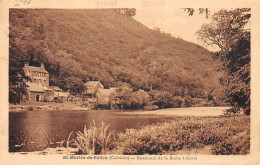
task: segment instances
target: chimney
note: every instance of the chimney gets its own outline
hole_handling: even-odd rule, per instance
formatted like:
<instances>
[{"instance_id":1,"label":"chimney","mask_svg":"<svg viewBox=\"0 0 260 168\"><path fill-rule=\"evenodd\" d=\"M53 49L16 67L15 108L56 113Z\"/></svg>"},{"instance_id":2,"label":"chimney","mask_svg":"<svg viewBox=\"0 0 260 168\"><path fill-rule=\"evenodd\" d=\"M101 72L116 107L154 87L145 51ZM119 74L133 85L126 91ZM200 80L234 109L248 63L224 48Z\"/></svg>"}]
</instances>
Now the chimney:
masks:
<instances>
[{"instance_id":1,"label":"chimney","mask_svg":"<svg viewBox=\"0 0 260 168\"><path fill-rule=\"evenodd\" d=\"M43 63L41 63L41 68L44 69L45 68Z\"/></svg>"},{"instance_id":2,"label":"chimney","mask_svg":"<svg viewBox=\"0 0 260 168\"><path fill-rule=\"evenodd\" d=\"M26 61L24 64L24 67L28 67L29 65L28 61L27 63Z\"/></svg>"}]
</instances>

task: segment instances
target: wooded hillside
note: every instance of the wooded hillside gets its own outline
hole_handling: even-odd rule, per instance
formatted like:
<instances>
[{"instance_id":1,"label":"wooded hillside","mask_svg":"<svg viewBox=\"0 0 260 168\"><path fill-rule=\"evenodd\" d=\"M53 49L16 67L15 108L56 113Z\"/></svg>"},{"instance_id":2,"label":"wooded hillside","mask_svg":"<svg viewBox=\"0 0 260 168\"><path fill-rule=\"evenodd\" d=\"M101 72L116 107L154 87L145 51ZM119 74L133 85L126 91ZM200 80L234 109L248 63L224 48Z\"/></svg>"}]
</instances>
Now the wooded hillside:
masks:
<instances>
[{"instance_id":1,"label":"wooded hillside","mask_svg":"<svg viewBox=\"0 0 260 168\"><path fill-rule=\"evenodd\" d=\"M80 93L83 88L83 83L87 80L100 80L105 87L119 86L123 83L127 83L135 90L142 89L148 92L153 90L170 95L169 97L179 96L184 97L208 99L209 95L213 95L219 98L221 94L220 90L219 77L220 74L215 71L216 63L212 61L210 52L203 48L193 43L187 42L181 39L171 37L169 34L162 33L148 28L135 20L131 17L117 12L113 9L99 10L79 10L41 9L37 10L33 9L10 9L10 80L12 75L17 75L11 72L14 67L22 68L25 61L29 61L31 65L39 66L43 61L47 70L50 74L50 85L56 85L65 90L69 90L74 93Z\"/></svg>"}]
</instances>

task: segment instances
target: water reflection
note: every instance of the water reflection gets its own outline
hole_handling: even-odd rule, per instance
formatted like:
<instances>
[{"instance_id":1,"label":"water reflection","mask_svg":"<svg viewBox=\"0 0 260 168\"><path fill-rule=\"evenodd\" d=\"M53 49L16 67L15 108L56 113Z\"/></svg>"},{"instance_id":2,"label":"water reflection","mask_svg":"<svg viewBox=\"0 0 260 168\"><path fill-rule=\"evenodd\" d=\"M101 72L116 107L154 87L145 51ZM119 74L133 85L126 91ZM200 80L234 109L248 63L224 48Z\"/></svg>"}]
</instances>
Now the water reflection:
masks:
<instances>
[{"instance_id":1,"label":"water reflection","mask_svg":"<svg viewBox=\"0 0 260 168\"><path fill-rule=\"evenodd\" d=\"M75 138L76 134L74 133L78 131L83 131L85 124L88 128L93 122L95 120L96 125L100 125L102 121L110 125L110 129L119 132L123 132L127 129L134 128L139 128L143 126L148 124L157 123L161 121L165 121L167 118L163 116L149 116L139 115L125 114L122 112L100 111L30 111L26 112L19 112L9 113L9 152L24 151L31 151L42 150L48 147L52 147L57 146L58 142L62 140L66 140L71 131L73 131L71 138Z\"/></svg>"}]
</instances>

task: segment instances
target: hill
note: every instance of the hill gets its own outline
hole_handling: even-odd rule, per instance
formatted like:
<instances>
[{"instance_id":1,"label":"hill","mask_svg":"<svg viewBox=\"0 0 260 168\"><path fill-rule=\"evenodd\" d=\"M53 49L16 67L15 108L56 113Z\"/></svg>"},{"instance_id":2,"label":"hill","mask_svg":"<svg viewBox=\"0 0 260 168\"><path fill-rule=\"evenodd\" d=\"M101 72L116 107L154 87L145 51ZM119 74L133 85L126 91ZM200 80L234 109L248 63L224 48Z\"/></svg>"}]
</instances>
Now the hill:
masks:
<instances>
[{"instance_id":1,"label":"hill","mask_svg":"<svg viewBox=\"0 0 260 168\"><path fill-rule=\"evenodd\" d=\"M208 99L209 95L220 96L219 74L215 70L215 64L211 58L211 53L202 47L192 43L171 36L162 32L149 29L129 16L118 13L113 9L99 10L43 9L10 9L10 80L14 74L11 72L15 66L21 68L25 61L29 61L31 65L40 65L40 62L44 62L47 70L50 72L50 84L58 86L65 90L69 89L75 93L80 93L83 89L83 83L87 80L100 80L105 87L119 86L123 83L127 83L135 90L142 89L148 92L153 90L166 94L170 94L169 98L175 96Z\"/></svg>"}]
</instances>

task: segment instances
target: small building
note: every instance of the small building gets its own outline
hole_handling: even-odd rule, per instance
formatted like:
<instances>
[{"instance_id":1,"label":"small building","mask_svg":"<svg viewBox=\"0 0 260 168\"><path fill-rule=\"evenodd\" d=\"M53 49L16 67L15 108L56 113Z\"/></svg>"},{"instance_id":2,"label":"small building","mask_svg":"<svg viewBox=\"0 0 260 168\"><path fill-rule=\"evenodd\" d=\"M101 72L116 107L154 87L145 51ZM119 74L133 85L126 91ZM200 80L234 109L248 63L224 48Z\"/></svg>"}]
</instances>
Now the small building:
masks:
<instances>
[{"instance_id":1,"label":"small building","mask_svg":"<svg viewBox=\"0 0 260 168\"><path fill-rule=\"evenodd\" d=\"M27 87L26 93L27 92L26 96L26 100L29 101L37 101L35 102L43 101L45 100L45 96L46 92L43 88L38 85L39 84L33 83L28 82L26 83Z\"/></svg>"},{"instance_id":2,"label":"small building","mask_svg":"<svg viewBox=\"0 0 260 168\"><path fill-rule=\"evenodd\" d=\"M54 90L55 93L62 92L62 89L57 86L50 86L51 89Z\"/></svg>"},{"instance_id":3,"label":"small building","mask_svg":"<svg viewBox=\"0 0 260 168\"><path fill-rule=\"evenodd\" d=\"M102 89L105 87L98 81L89 81L84 84L84 85L86 88L86 90L85 94L89 97L95 97L95 95L98 90L98 89Z\"/></svg>"},{"instance_id":4,"label":"small building","mask_svg":"<svg viewBox=\"0 0 260 168\"><path fill-rule=\"evenodd\" d=\"M59 99L57 98L61 98L64 100L62 101L67 101L70 94L69 92L65 92L60 88L57 86L50 86L50 90L51 88L54 92L54 100Z\"/></svg>"},{"instance_id":5,"label":"small building","mask_svg":"<svg viewBox=\"0 0 260 168\"><path fill-rule=\"evenodd\" d=\"M60 94L62 91L62 89L57 86L50 86L50 90L51 88L54 92L54 99L57 99L60 95Z\"/></svg>"},{"instance_id":6,"label":"small building","mask_svg":"<svg viewBox=\"0 0 260 168\"><path fill-rule=\"evenodd\" d=\"M46 93L45 94L45 101L50 102L54 101L54 90L50 88L44 87L43 87Z\"/></svg>"},{"instance_id":7,"label":"small building","mask_svg":"<svg viewBox=\"0 0 260 168\"><path fill-rule=\"evenodd\" d=\"M59 97L63 99L63 101L68 101L68 100L70 93L68 92L59 92Z\"/></svg>"},{"instance_id":8,"label":"small building","mask_svg":"<svg viewBox=\"0 0 260 168\"><path fill-rule=\"evenodd\" d=\"M110 96L114 93L116 92L117 88L111 88L109 89L98 89L96 93L97 100L99 104L108 104L110 100Z\"/></svg>"}]
</instances>

